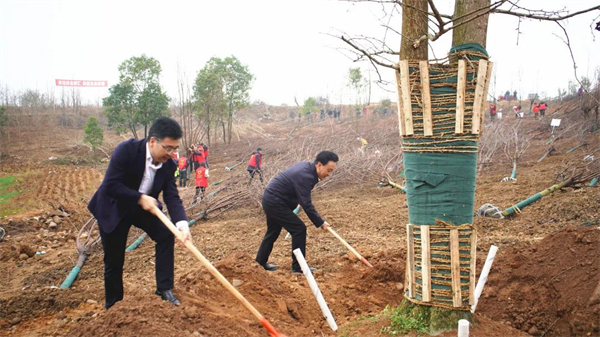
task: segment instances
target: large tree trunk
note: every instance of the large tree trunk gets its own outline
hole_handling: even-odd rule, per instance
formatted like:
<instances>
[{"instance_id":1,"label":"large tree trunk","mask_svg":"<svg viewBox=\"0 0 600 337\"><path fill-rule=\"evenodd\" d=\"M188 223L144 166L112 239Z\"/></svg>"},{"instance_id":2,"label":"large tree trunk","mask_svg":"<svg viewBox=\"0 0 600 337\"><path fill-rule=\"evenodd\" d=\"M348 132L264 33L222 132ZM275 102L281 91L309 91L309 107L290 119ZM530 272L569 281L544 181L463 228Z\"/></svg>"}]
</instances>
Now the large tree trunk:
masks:
<instances>
[{"instance_id":1,"label":"large tree trunk","mask_svg":"<svg viewBox=\"0 0 600 337\"><path fill-rule=\"evenodd\" d=\"M484 10L490 7L491 0L457 0L455 4L455 9L453 17L459 19L454 22L454 25L458 25L479 15L480 16L454 29L453 32L452 46L455 46L467 43L477 43L486 48L486 42L489 14L482 15L476 10Z\"/></svg>"},{"instance_id":2,"label":"large tree trunk","mask_svg":"<svg viewBox=\"0 0 600 337\"><path fill-rule=\"evenodd\" d=\"M400 53L400 60L428 60L428 44L426 39L422 41L417 48L414 48L414 43L422 37L427 35L428 31L428 18L426 14L428 10L427 0L405 0L402 9L402 33ZM412 7L418 8L414 10Z\"/></svg>"},{"instance_id":3,"label":"large tree trunk","mask_svg":"<svg viewBox=\"0 0 600 337\"><path fill-rule=\"evenodd\" d=\"M404 154L404 158L407 186L407 201L409 208L408 244L407 265L410 269L406 271L407 279L406 297L412 301L424 305L438 307L430 319L430 334L449 329L455 329L456 317L469 316L468 306L474 289L474 277L469 276L466 280L462 269L475 263L464 261L464 256L474 252L475 230L471 227L477 160L475 150L477 146L476 142L471 141L469 153L455 153L441 149L435 150L436 140L441 137L439 132L434 131L433 137L423 136L419 141L433 151L421 153L406 146ZM427 60L428 39L422 39L415 49L415 42L428 33L427 1L422 0L403 1L403 17L400 59L412 61L410 72L421 71L415 65L414 61ZM474 17L480 15L477 10L484 10L490 6L490 0L456 0L454 17L459 19L455 24L465 23L453 30L453 46L469 43L477 43L485 47L486 41L488 15L482 15L471 21ZM473 174L456 173L448 171L446 163L472 168ZM412 116L419 124L424 118L419 111L422 103L412 100L412 107L418 106ZM452 189L461 189L452 192L473 196L473 201L466 197L456 201L448 191ZM404 136L403 146L413 144L416 137ZM473 244L472 248L463 244L468 237L468 245ZM440 308L451 308L458 311L444 310ZM441 270L447 270L448 274L442 275ZM435 182L435 176L444 178ZM437 123L434 115L431 123ZM461 141L459 136L455 136L457 142ZM450 108L448 113L452 113L455 108ZM432 200L431 204L422 200ZM452 139L446 136L445 141ZM466 13L474 13L462 17ZM421 181L428 181L425 185Z\"/></svg>"},{"instance_id":4,"label":"large tree trunk","mask_svg":"<svg viewBox=\"0 0 600 337\"><path fill-rule=\"evenodd\" d=\"M210 113L210 109L208 109L207 112L207 128L206 132L207 138L207 144L210 148L211 144L210 127L211 126Z\"/></svg>"}]
</instances>

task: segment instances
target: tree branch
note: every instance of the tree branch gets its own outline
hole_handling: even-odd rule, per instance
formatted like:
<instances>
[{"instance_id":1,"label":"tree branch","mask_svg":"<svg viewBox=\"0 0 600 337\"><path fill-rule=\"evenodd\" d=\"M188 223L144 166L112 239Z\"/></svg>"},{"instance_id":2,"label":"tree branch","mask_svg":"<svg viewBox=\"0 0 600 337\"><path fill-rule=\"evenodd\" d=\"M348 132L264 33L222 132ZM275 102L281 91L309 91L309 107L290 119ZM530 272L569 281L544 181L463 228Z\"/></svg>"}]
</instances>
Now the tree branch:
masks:
<instances>
[{"instance_id":1,"label":"tree branch","mask_svg":"<svg viewBox=\"0 0 600 337\"><path fill-rule=\"evenodd\" d=\"M360 52L370 60L375 63L381 66L393 69L397 69L397 66L390 64L388 64L381 62L375 58L369 53L365 50L361 48L357 45L352 42L344 36L341 36L340 39L349 45L356 50Z\"/></svg>"},{"instance_id":2,"label":"tree branch","mask_svg":"<svg viewBox=\"0 0 600 337\"><path fill-rule=\"evenodd\" d=\"M493 13L504 14L509 15L526 18L533 19L558 22L575 16L596 10L600 10L600 5L592 7L580 11L563 16L558 15L554 16L550 13L543 11L538 11L543 14L536 14L531 10L526 9L516 6L520 9L526 10L531 13L523 13L515 12L510 10L494 9L489 12Z\"/></svg>"}]
</instances>

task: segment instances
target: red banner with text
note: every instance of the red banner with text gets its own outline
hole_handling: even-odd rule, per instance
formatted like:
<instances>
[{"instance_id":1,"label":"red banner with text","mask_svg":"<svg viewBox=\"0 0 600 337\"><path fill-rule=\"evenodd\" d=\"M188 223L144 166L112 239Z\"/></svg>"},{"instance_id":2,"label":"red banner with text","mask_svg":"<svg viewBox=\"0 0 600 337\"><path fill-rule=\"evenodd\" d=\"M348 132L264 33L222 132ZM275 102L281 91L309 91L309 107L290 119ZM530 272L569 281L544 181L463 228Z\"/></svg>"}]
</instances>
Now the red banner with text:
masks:
<instances>
[{"instance_id":1,"label":"red banner with text","mask_svg":"<svg viewBox=\"0 0 600 337\"><path fill-rule=\"evenodd\" d=\"M55 79L56 86L60 86L81 87L107 87L108 85L108 81L102 80L79 80L59 79Z\"/></svg>"}]
</instances>

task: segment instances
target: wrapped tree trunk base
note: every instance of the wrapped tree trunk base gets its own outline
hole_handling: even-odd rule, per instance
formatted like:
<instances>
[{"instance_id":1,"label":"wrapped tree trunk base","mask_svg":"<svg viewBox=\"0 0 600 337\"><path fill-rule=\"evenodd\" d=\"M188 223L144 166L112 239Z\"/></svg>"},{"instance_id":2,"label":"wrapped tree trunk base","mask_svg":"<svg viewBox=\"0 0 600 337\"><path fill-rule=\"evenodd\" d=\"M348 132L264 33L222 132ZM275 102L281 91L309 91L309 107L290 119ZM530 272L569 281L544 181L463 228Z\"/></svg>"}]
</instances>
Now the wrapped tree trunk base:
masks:
<instances>
[{"instance_id":1,"label":"wrapped tree trunk base","mask_svg":"<svg viewBox=\"0 0 600 337\"><path fill-rule=\"evenodd\" d=\"M399 125L405 162L407 200L409 215L407 230L407 258L405 298L414 303L462 312L469 310L474 301L476 232L473 226L473 216L478 146L478 140L483 131L487 92L492 74L493 64L487 60L489 55L481 45L469 43L453 47L447 58L438 62L400 60L396 74L398 87Z\"/></svg>"},{"instance_id":2,"label":"wrapped tree trunk base","mask_svg":"<svg viewBox=\"0 0 600 337\"><path fill-rule=\"evenodd\" d=\"M474 293L476 278L476 229L470 224L455 226L439 221L438 225L407 225L407 266L405 276L405 298L414 303L456 310L468 311L474 302Z\"/></svg>"}]
</instances>

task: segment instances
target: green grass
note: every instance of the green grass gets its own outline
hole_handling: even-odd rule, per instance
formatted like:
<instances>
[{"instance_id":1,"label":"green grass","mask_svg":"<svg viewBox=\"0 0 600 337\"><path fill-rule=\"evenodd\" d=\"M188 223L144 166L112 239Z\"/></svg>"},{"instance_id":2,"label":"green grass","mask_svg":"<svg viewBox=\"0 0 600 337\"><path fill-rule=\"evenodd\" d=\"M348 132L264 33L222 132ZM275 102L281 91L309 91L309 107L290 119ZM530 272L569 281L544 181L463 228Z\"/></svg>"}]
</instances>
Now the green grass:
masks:
<instances>
[{"instance_id":1,"label":"green grass","mask_svg":"<svg viewBox=\"0 0 600 337\"><path fill-rule=\"evenodd\" d=\"M10 175L6 176L0 177L0 204L4 204L5 203L11 198L19 192L17 191L7 192L10 186L15 185L15 176Z\"/></svg>"},{"instance_id":2,"label":"green grass","mask_svg":"<svg viewBox=\"0 0 600 337\"><path fill-rule=\"evenodd\" d=\"M441 308L415 304L405 299L398 307L392 308L386 307L383 314L389 314L390 326L384 327L380 332L394 336L404 335L410 332L416 332L417 335L424 334L438 334L444 331L449 331L457 329L457 322L461 319L466 319L472 322L472 314L468 311L452 310Z\"/></svg>"},{"instance_id":3,"label":"green grass","mask_svg":"<svg viewBox=\"0 0 600 337\"><path fill-rule=\"evenodd\" d=\"M430 308L426 306L419 306L405 300L400 306L393 308L386 307L384 310L384 314L389 314L390 326L383 328L381 332L387 334L394 336L400 335L404 335L412 331L425 334L429 332L430 314Z\"/></svg>"},{"instance_id":4,"label":"green grass","mask_svg":"<svg viewBox=\"0 0 600 337\"><path fill-rule=\"evenodd\" d=\"M0 177L0 205L6 205L10 200L12 198L21 192L14 187L20 183L19 179L13 175L9 175ZM15 213L16 209L14 207L6 206L2 206L0 210L0 217ZM15 190L8 191L12 189Z\"/></svg>"}]
</instances>

